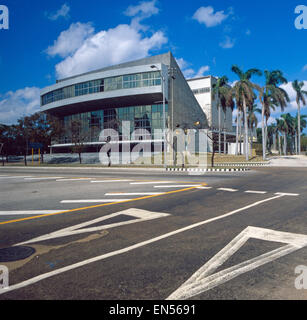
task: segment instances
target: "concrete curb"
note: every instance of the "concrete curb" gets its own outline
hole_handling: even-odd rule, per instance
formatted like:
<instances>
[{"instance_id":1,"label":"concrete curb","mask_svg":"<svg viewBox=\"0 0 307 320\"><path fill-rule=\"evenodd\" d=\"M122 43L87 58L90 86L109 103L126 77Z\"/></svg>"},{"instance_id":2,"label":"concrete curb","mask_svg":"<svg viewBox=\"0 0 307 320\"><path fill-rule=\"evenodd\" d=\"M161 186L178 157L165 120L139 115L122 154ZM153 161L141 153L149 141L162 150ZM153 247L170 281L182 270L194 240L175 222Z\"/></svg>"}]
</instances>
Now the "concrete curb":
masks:
<instances>
[{"instance_id":1,"label":"concrete curb","mask_svg":"<svg viewBox=\"0 0 307 320\"><path fill-rule=\"evenodd\" d=\"M178 168L167 168L166 171L169 172L181 172L196 173L215 172L243 172L250 171L250 169L246 168L240 168L214 169L206 168L208 169L202 169L198 168L194 169Z\"/></svg>"},{"instance_id":2,"label":"concrete curb","mask_svg":"<svg viewBox=\"0 0 307 320\"><path fill-rule=\"evenodd\" d=\"M268 162L262 162L256 163L256 162L254 163L230 163L220 164L216 164L217 167L249 167L269 167L271 164Z\"/></svg>"}]
</instances>

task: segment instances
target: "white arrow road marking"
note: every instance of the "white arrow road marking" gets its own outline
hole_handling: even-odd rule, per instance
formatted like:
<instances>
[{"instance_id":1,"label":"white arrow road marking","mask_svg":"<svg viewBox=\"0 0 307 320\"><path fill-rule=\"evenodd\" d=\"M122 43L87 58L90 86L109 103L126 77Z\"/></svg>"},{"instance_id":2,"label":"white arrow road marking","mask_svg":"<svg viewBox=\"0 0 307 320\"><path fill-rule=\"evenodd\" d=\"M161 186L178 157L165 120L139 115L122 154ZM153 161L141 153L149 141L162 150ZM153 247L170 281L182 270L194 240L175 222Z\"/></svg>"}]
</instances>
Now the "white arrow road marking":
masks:
<instances>
[{"instance_id":1,"label":"white arrow road marking","mask_svg":"<svg viewBox=\"0 0 307 320\"><path fill-rule=\"evenodd\" d=\"M128 247L111 252L89 259L55 270L51 272L45 273L24 281L11 286L8 288L1 290L0 288L0 295L12 291L37 283L41 281L66 272L97 262L104 260L108 258L123 254L168 238L184 232L192 230L198 227L206 225L211 223L231 216L270 201L276 200L285 197L283 196L277 196L269 198L259 201L258 201L247 206L240 208L217 217L213 218L193 224L188 226L165 234L142 242L136 244Z\"/></svg>"},{"instance_id":2,"label":"white arrow road marking","mask_svg":"<svg viewBox=\"0 0 307 320\"><path fill-rule=\"evenodd\" d=\"M275 260L298 250L307 246L307 236L303 235L276 231L265 229L252 227L248 227L200 269L187 281L177 290L169 296L167 300L185 300L196 296L224 283L225 283L244 273L248 272ZM243 246L249 239L256 239L283 243L287 245L277 249L219 272L214 274L212 273L218 268Z\"/></svg>"},{"instance_id":3,"label":"white arrow road marking","mask_svg":"<svg viewBox=\"0 0 307 320\"><path fill-rule=\"evenodd\" d=\"M57 238L86 233L96 232L121 226L161 218L169 216L170 214L163 213L157 212L152 212L144 210L138 209L130 209L115 213L93 220L80 224L63 229L40 237L15 245L18 246L38 242L44 241ZM116 217L121 215L127 215L132 217L136 219L128 221L121 222L89 228L84 228L92 225L97 224L106 220Z\"/></svg>"},{"instance_id":4,"label":"white arrow road marking","mask_svg":"<svg viewBox=\"0 0 307 320\"><path fill-rule=\"evenodd\" d=\"M19 215L43 215L54 214L59 212L63 212L63 210L37 210L33 211L34 210L30 211L0 211L0 216L7 216L14 215L12 216Z\"/></svg>"}]
</instances>

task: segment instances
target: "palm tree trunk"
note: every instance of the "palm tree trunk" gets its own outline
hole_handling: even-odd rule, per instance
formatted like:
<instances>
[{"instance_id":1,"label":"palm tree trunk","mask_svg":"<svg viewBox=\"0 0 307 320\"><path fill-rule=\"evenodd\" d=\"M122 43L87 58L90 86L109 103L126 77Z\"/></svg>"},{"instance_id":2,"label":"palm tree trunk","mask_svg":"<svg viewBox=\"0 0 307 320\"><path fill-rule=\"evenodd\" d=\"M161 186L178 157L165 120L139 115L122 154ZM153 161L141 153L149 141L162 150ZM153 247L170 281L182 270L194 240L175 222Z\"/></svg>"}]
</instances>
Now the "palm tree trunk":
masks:
<instances>
[{"instance_id":1,"label":"palm tree trunk","mask_svg":"<svg viewBox=\"0 0 307 320\"><path fill-rule=\"evenodd\" d=\"M281 138L279 132L278 135L278 139L279 151L280 157L282 153L281 148Z\"/></svg>"},{"instance_id":2,"label":"palm tree trunk","mask_svg":"<svg viewBox=\"0 0 307 320\"><path fill-rule=\"evenodd\" d=\"M286 157L287 153L287 134L288 133L284 132L284 154Z\"/></svg>"},{"instance_id":3,"label":"palm tree trunk","mask_svg":"<svg viewBox=\"0 0 307 320\"><path fill-rule=\"evenodd\" d=\"M237 116L237 120L236 135L236 156L238 156L239 150L238 150L239 130L239 109L238 111Z\"/></svg>"},{"instance_id":4,"label":"palm tree trunk","mask_svg":"<svg viewBox=\"0 0 307 320\"><path fill-rule=\"evenodd\" d=\"M301 152L301 122L300 107L300 102L298 102L298 153L300 156Z\"/></svg>"},{"instance_id":5,"label":"palm tree trunk","mask_svg":"<svg viewBox=\"0 0 307 320\"><path fill-rule=\"evenodd\" d=\"M264 108L264 103L262 106L262 139L263 155L263 160L266 160L266 151L265 134L265 126L264 111L265 111Z\"/></svg>"},{"instance_id":6,"label":"palm tree trunk","mask_svg":"<svg viewBox=\"0 0 307 320\"><path fill-rule=\"evenodd\" d=\"M239 154L242 155L242 141L241 143L242 139L242 122L241 124L242 120L241 111L240 109L239 118Z\"/></svg>"},{"instance_id":7,"label":"palm tree trunk","mask_svg":"<svg viewBox=\"0 0 307 320\"><path fill-rule=\"evenodd\" d=\"M267 120L266 118L265 125L265 140L264 138L265 144L265 149L267 153L268 150L268 127Z\"/></svg>"},{"instance_id":8,"label":"palm tree trunk","mask_svg":"<svg viewBox=\"0 0 307 320\"><path fill-rule=\"evenodd\" d=\"M248 131L247 114L247 109L245 97L243 94L243 100L244 114L244 118L245 134L245 151L246 161L249 161L249 151L248 144L249 146L248 139Z\"/></svg>"},{"instance_id":9,"label":"palm tree trunk","mask_svg":"<svg viewBox=\"0 0 307 320\"><path fill-rule=\"evenodd\" d=\"M225 149L227 149L226 144L226 111L224 114L224 126L223 124L224 130L224 153L226 156L227 151L226 153L227 150Z\"/></svg>"},{"instance_id":10,"label":"palm tree trunk","mask_svg":"<svg viewBox=\"0 0 307 320\"><path fill-rule=\"evenodd\" d=\"M221 154L221 107L219 101L218 103L218 118L219 134L219 138L218 136L219 142L219 154Z\"/></svg>"}]
</instances>

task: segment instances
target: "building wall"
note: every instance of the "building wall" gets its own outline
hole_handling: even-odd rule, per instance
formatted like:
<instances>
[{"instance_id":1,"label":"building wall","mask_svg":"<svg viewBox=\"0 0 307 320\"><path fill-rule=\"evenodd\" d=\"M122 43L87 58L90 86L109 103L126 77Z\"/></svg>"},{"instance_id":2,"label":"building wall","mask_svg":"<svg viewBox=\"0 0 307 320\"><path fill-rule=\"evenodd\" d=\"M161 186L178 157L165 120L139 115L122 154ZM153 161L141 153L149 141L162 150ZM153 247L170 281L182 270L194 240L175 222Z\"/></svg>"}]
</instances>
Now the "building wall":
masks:
<instances>
[{"instance_id":1,"label":"building wall","mask_svg":"<svg viewBox=\"0 0 307 320\"><path fill-rule=\"evenodd\" d=\"M212 98L212 92L213 84L216 83L216 78L209 76L200 78L188 80L188 83L193 92L198 91L195 95L196 98L206 115L208 120L209 126L214 129L218 129L219 127L218 114L219 116L217 100ZM228 132L232 132L232 112L230 108L226 112L226 129ZM225 114L223 110L221 110L221 123L223 128ZM203 91L206 87L207 91Z\"/></svg>"},{"instance_id":2,"label":"building wall","mask_svg":"<svg viewBox=\"0 0 307 320\"><path fill-rule=\"evenodd\" d=\"M159 70L165 79L165 85L164 90L166 101L166 105L168 105L168 114L166 114L169 128L178 125L182 128L195 128L195 123L199 122L199 128L208 128L208 124L206 116L186 81L180 69L171 53L169 53L122 64L57 81L55 85L46 88L41 91L41 96L53 90L68 86L72 86L76 84L97 79L109 77L119 76L123 74L129 74ZM89 94L57 101L42 106L42 111L49 112L56 116L63 118L72 115L83 117L86 113L112 108L121 108L143 106L150 106L159 104L163 104L163 89L161 84L160 86L141 88L123 89ZM174 81L168 74L170 69L176 70Z\"/></svg>"},{"instance_id":3,"label":"building wall","mask_svg":"<svg viewBox=\"0 0 307 320\"><path fill-rule=\"evenodd\" d=\"M173 114L173 125L175 129L178 124L182 127L186 127L189 129L195 128L195 123L199 122L200 124L198 127L203 129L208 128L208 121L206 115L198 102L180 69L174 57L170 53L170 67L175 69L174 75L175 79L169 78L169 102L170 118L172 122L172 116ZM172 113L172 100L173 96L174 112Z\"/></svg>"}]
</instances>

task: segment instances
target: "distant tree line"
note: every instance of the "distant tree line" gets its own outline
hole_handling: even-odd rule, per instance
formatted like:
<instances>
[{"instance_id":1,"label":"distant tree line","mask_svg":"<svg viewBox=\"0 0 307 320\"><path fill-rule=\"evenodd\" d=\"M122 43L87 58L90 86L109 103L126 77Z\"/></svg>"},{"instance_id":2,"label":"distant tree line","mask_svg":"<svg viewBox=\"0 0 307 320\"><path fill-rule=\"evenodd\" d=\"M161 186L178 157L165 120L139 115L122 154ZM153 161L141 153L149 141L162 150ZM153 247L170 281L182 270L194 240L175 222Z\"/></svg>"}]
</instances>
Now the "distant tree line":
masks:
<instances>
[{"instance_id":1,"label":"distant tree line","mask_svg":"<svg viewBox=\"0 0 307 320\"><path fill-rule=\"evenodd\" d=\"M57 118L41 113L36 113L32 115L24 117L18 120L16 125L6 125L0 124L0 141L1 153L3 161L9 162L9 156L23 156L24 158L25 165L27 165L27 156L32 152L30 147L31 143L39 143L43 146L41 147L42 163L44 160L44 153L48 150L52 140L58 140L63 133L64 128L61 123Z\"/></svg>"}]
</instances>

